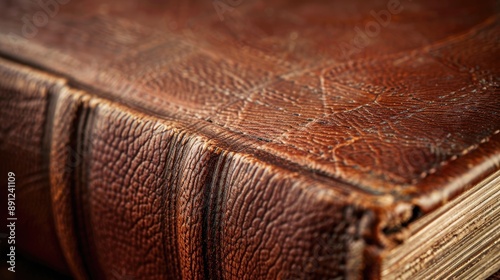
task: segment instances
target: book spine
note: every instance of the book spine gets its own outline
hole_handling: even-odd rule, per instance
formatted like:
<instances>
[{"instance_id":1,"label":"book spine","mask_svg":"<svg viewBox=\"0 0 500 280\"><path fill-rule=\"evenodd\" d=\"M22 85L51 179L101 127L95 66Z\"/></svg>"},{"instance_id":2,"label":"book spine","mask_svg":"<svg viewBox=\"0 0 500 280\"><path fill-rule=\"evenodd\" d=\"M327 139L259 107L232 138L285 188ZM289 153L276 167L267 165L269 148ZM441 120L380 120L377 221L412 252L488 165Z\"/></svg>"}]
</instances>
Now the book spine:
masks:
<instances>
[{"instance_id":1,"label":"book spine","mask_svg":"<svg viewBox=\"0 0 500 280\"><path fill-rule=\"evenodd\" d=\"M47 206L53 211L52 223L65 259L73 275L78 279L275 279L359 278L363 269L364 233L369 224L367 211L353 204L353 199L344 188L335 187L339 182L326 182L293 170L267 163L252 155L234 151L224 144L208 138L177 123L146 115L121 105L69 87L63 80L46 79L49 88L44 95L30 88L17 90L22 94L11 94L4 90L1 97L21 100L26 93L45 100L38 113L42 120L32 125L43 128L42 135L46 142L22 143L26 147L36 147L45 156L40 164L49 168L43 191L51 194ZM34 71L2 61L7 70L1 72L1 76ZM25 76L17 74L14 84L25 84ZM8 113L3 113L0 119L2 123L12 123ZM14 143L3 145L0 153L5 156ZM5 162L1 165L7 169L15 166ZM19 161L26 161L32 158L18 156Z\"/></svg>"},{"instance_id":2,"label":"book spine","mask_svg":"<svg viewBox=\"0 0 500 280\"><path fill-rule=\"evenodd\" d=\"M12 173L15 180L15 186L8 195L6 187L1 189L2 205L0 217L4 222L10 217L15 226L12 232L15 239L7 246L15 248L14 253L18 255L22 253L43 263L63 272L68 272L66 264L59 245L52 216L49 175L49 163L50 129L49 111L52 111L50 96L60 87L64 84L64 80L35 71L29 68L0 59L0 176L3 185L7 185L7 175ZM7 211L7 198L13 198L12 211ZM2 247L7 244L2 237L1 243ZM6 232L3 227L1 233Z\"/></svg>"}]
</instances>

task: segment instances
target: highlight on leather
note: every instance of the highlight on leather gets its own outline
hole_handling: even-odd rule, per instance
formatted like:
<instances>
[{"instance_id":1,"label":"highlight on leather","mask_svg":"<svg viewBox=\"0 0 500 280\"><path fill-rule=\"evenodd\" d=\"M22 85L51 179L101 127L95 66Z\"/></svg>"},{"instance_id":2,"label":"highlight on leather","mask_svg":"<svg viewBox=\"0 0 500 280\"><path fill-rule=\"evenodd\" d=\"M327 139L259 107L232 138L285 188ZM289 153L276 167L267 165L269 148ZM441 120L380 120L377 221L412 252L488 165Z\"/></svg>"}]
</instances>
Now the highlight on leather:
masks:
<instances>
[{"instance_id":1,"label":"highlight on leather","mask_svg":"<svg viewBox=\"0 0 500 280\"><path fill-rule=\"evenodd\" d=\"M439 279L446 278L485 279L500 269L499 233L500 199L499 5L497 1L370 0L342 1L223 0L207 1L66 0L22 1L0 1L0 178L5 185L10 171L16 174L15 201L15 273L2 266L0 279L41 278L47 272L49 278L100 279ZM13 250L2 240L2 256ZM2 210L1 219L8 222L9 212Z\"/></svg>"}]
</instances>

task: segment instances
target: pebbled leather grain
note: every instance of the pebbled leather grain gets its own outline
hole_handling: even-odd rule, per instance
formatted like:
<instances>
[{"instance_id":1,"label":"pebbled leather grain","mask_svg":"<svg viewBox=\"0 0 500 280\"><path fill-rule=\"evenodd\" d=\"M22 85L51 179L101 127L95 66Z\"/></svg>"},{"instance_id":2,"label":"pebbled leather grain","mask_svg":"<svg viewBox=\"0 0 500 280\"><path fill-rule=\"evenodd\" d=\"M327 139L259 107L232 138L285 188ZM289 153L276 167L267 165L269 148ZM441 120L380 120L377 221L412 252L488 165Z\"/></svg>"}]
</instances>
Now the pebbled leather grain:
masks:
<instances>
[{"instance_id":1,"label":"pebbled leather grain","mask_svg":"<svg viewBox=\"0 0 500 280\"><path fill-rule=\"evenodd\" d=\"M369 253L402 241L383 232L412 220L418 208L424 215L450 200L500 167L499 43L498 4L494 1L469 2L401 1L400 12L392 13L388 24L378 23L379 32L365 40L361 33L369 23L374 25L392 1L244 1L224 13L222 21L212 1L186 1L180 2L90 0L57 5L59 11L29 39L23 37L23 15L32 15L44 9L29 1L0 1L0 51L5 57L39 69L28 69L2 59L2 97L15 98L5 90L5 84L30 85L26 80L33 75L51 90L18 89L18 96L38 98L32 110L35 122L26 124L23 118L5 124L20 124L40 132L30 143L22 144L48 156L35 165L50 168L38 185L50 190L50 201L44 209L52 209L57 236L69 268L78 279L127 277L146 278L176 277L192 279L209 278L309 278L359 277L370 274ZM17 132L2 127L2 139L13 139ZM3 143L2 155L7 157L15 142ZM1 121L12 119L11 111L2 109Z\"/></svg>"},{"instance_id":2,"label":"pebbled leather grain","mask_svg":"<svg viewBox=\"0 0 500 280\"><path fill-rule=\"evenodd\" d=\"M317 2L298 3L246 1L221 21L211 3L159 4L126 2L87 1L62 5L59 13L26 44L21 40L10 40L6 35L23 29L16 15L37 11L38 6L3 3L3 49L5 53L63 74L76 82L103 92L103 96L144 111L192 123L204 123L204 133L211 133L217 125L232 134L238 134L258 142L251 147L332 177L339 178L372 192L389 193L397 188L409 189L445 163L492 136L499 130L497 93L498 83L498 66L495 59L498 54L498 23L496 2L462 3L451 10L446 3L436 4L432 1L402 2L400 9L362 51L348 55L338 49L356 35L365 22L376 22L371 11L387 10L385 2L328 4Z\"/></svg>"},{"instance_id":3,"label":"pebbled leather grain","mask_svg":"<svg viewBox=\"0 0 500 280\"><path fill-rule=\"evenodd\" d=\"M48 161L48 147L51 143L47 137L47 130L51 128L45 125L50 109L48 97L60 81L48 75L31 73L29 68L18 67L13 68L1 63L0 69L0 178L7 183L7 174L12 171L15 175L16 183L14 196L15 200L16 233L15 238L17 253L20 251L29 252L29 257L38 259L42 264L49 265L63 272L68 273L65 261L60 248L54 227L51 204ZM7 187L1 190L2 198L7 208ZM7 209L2 209L0 216L3 221L7 221ZM8 246L6 236L2 236L1 245L2 250ZM6 228L2 228L1 233L7 233Z\"/></svg>"}]
</instances>

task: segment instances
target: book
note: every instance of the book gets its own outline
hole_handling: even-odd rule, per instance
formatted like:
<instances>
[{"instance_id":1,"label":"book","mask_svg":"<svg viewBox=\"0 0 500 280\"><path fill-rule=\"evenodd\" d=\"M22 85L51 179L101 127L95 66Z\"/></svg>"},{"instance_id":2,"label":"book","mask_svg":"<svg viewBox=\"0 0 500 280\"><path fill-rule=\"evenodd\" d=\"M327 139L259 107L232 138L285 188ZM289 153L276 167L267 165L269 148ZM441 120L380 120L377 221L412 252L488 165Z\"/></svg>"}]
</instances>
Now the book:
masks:
<instances>
[{"instance_id":1,"label":"book","mask_svg":"<svg viewBox=\"0 0 500 280\"><path fill-rule=\"evenodd\" d=\"M494 1L467 3L420 1L391 1L296 2L274 1L194 1L176 2L92 0L84 2L54 0L42 2L0 1L0 170L7 204L1 219L11 224L5 238L16 243L4 246L8 267L15 271L16 258L29 258L76 279L483 279L500 270L500 152L499 51L498 4Z\"/></svg>"}]
</instances>

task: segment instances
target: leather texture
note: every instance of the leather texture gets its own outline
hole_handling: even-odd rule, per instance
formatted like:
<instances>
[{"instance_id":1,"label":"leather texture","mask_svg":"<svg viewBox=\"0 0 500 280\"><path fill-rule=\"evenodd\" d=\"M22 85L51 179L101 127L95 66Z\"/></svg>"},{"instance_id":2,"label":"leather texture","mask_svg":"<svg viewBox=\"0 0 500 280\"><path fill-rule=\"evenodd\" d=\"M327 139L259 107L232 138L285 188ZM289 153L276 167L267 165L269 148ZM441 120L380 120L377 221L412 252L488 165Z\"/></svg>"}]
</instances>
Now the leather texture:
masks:
<instances>
[{"instance_id":1,"label":"leather texture","mask_svg":"<svg viewBox=\"0 0 500 280\"><path fill-rule=\"evenodd\" d=\"M58 81L47 75L34 75L28 72L24 73L14 71L2 63L0 69L0 178L6 183L8 172L14 172L17 178L15 195L16 201L16 235L17 249L29 252L32 258L36 258L41 262L63 272L68 272L55 231L51 205L48 159L48 147L50 143L46 137L48 127L45 126L49 108L48 95L52 88ZM3 200L7 202L7 187L1 191ZM0 215L3 221L7 220L7 208ZM2 235L2 248L8 244ZM3 234L6 229L2 229Z\"/></svg>"},{"instance_id":2,"label":"leather texture","mask_svg":"<svg viewBox=\"0 0 500 280\"><path fill-rule=\"evenodd\" d=\"M500 167L499 36L499 7L497 1L235 1L217 7L223 1L53 1L38 4L30 1L0 1L1 103L1 155L17 161L2 165L2 170L19 170L22 180L35 179L19 185L29 194L38 190L46 200L42 205L45 236L55 249L60 247L68 268L77 279L131 277L139 279L178 278L250 279L357 278L376 275L376 265L383 250L404 241L404 225L446 203ZM58 267L65 267L58 249L49 258L28 246L25 251ZM46 24L27 25L39 11L48 14ZM35 199L27 194L19 198L27 202ZM27 216L39 212L34 203Z\"/></svg>"}]
</instances>

